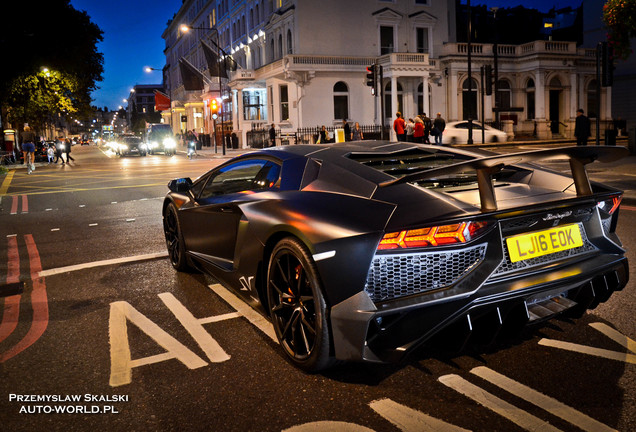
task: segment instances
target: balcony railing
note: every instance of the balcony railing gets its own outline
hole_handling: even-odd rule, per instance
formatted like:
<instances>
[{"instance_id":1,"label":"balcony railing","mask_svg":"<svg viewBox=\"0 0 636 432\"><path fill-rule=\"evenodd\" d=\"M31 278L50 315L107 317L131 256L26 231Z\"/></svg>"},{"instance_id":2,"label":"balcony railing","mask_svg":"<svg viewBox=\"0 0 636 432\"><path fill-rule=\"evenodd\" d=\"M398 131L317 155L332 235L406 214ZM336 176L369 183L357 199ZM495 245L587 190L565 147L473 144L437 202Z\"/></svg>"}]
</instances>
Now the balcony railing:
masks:
<instances>
[{"instance_id":1,"label":"balcony railing","mask_svg":"<svg viewBox=\"0 0 636 432\"><path fill-rule=\"evenodd\" d=\"M501 57L515 57L523 55L538 54L559 54L586 55L586 52L578 52L575 42L545 41L539 40L519 45L497 44L497 54ZM461 55L464 56L468 54L468 47L467 43L446 43L443 48L443 56ZM493 56L494 52L494 44L483 44L475 43L471 45L471 54L478 56Z\"/></svg>"}]
</instances>

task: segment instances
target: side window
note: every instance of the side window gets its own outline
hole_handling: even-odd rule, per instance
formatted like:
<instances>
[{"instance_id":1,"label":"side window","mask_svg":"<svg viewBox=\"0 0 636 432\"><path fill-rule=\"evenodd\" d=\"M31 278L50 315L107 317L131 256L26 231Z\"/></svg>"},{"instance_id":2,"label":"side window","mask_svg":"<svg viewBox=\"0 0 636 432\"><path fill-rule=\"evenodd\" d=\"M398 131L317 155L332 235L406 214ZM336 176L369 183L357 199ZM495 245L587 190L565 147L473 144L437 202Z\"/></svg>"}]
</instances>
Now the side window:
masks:
<instances>
[{"instance_id":1,"label":"side window","mask_svg":"<svg viewBox=\"0 0 636 432\"><path fill-rule=\"evenodd\" d=\"M211 198L216 196L249 191L254 191L273 188L278 186L280 171L280 166L270 161L256 159L251 160L244 160L224 167L209 177L198 198L202 200Z\"/></svg>"}]
</instances>

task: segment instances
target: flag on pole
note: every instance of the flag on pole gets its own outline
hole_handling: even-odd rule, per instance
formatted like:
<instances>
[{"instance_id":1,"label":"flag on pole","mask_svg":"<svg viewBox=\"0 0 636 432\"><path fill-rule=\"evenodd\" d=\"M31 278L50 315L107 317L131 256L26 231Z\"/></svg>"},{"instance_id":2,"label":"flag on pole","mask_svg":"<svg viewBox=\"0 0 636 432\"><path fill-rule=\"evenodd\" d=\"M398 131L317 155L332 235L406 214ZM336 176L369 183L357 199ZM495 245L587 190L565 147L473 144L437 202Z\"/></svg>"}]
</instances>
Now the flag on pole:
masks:
<instances>
[{"instance_id":1,"label":"flag on pole","mask_svg":"<svg viewBox=\"0 0 636 432\"><path fill-rule=\"evenodd\" d=\"M171 106L171 100L168 95L158 90L154 90L155 100L155 111L161 111L170 110Z\"/></svg>"},{"instance_id":2,"label":"flag on pole","mask_svg":"<svg viewBox=\"0 0 636 432\"><path fill-rule=\"evenodd\" d=\"M198 71L196 67L194 66L184 58L179 58L179 67L184 87L186 91L200 90L204 90L204 82L202 73Z\"/></svg>"},{"instance_id":3,"label":"flag on pole","mask_svg":"<svg viewBox=\"0 0 636 432\"><path fill-rule=\"evenodd\" d=\"M228 78L227 71L225 63L214 50L213 48L208 45L205 41L202 40L200 41L208 66L209 73L211 77L215 77Z\"/></svg>"}]
</instances>

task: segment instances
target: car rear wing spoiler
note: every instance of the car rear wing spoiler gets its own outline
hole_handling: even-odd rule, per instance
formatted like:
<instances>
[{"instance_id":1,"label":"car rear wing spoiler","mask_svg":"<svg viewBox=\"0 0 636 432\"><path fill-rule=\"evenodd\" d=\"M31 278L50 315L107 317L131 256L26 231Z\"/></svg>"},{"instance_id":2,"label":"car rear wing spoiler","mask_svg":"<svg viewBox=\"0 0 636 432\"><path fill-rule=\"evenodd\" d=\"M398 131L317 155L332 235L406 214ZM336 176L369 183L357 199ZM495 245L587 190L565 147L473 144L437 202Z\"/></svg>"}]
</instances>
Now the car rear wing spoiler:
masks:
<instances>
[{"instance_id":1,"label":"car rear wing spoiler","mask_svg":"<svg viewBox=\"0 0 636 432\"><path fill-rule=\"evenodd\" d=\"M507 165L521 164L551 159L569 160L575 187L578 196L587 196L592 195L592 190L585 166L593 161L609 162L617 160L628 155L629 151L624 147L584 146L536 150L479 158L425 171L415 173L399 178L378 184L383 187L429 179L433 179L447 175L463 173L472 170L476 172L482 212L497 210L497 204L492 180L492 176L500 171Z\"/></svg>"}]
</instances>

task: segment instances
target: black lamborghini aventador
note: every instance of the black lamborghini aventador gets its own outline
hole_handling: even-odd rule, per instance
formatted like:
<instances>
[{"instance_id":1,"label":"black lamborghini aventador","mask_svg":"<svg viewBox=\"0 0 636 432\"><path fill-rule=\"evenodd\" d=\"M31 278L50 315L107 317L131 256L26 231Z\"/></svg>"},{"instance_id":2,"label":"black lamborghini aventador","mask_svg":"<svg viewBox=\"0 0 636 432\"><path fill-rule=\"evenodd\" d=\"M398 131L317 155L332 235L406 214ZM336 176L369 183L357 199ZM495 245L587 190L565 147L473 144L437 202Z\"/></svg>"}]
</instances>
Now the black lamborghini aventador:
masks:
<instances>
[{"instance_id":1,"label":"black lamborghini aventador","mask_svg":"<svg viewBox=\"0 0 636 432\"><path fill-rule=\"evenodd\" d=\"M195 268L209 273L252 304L258 304L270 318L284 352L298 367L313 371L327 367L335 360L395 361L439 336L461 348L468 340L486 344L503 332L516 331L560 314L580 315L625 286L628 279L628 262L615 232L622 192L589 181L584 165L596 160L609 161L624 156L625 148L570 147L501 155L405 143L361 142L323 146L299 145L265 149L235 158L192 181L188 178L172 180L163 207L164 233L172 265L180 272ZM567 159L572 173L553 172L533 163L544 159Z\"/></svg>"}]
</instances>

